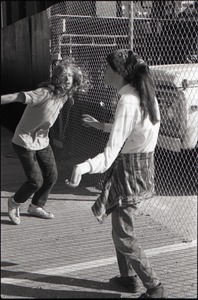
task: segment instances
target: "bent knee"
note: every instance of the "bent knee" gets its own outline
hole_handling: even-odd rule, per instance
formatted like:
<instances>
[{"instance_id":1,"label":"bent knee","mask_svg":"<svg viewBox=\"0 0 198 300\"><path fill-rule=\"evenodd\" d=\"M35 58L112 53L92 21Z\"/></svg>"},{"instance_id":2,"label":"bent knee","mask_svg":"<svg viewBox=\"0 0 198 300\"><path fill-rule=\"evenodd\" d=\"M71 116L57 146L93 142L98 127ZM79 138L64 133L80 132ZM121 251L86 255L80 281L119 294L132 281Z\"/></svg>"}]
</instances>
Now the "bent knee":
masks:
<instances>
[{"instance_id":1,"label":"bent knee","mask_svg":"<svg viewBox=\"0 0 198 300\"><path fill-rule=\"evenodd\" d=\"M37 178L37 179L32 180L34 181L28 181L29 188L30 187L35 191L39 190L42 186L43 184L43 179L41 178Z\"/></svg>"},{"instance_id":2,"label":"bent knee","mask_svg":"<svg viewBox=\"0 0 198 300\"><path fill-rule=\"evenodd\" d=\"M52 186L57 182L58 176L58 172L53 172L53 173L48 176L47 176L44 178L44 182Z\"/></svg>"},{"instance_id":3,"label":"bent knee","mask_svg":"<svg viewBox=\"0 0 198 300\"><path fill-rule=\"evenodd\" d=\"M58 178L58 172L56 172L56 174L55 172L51 178L51 182L53 185L57 182Z\"/></svg>"}]
</instances>

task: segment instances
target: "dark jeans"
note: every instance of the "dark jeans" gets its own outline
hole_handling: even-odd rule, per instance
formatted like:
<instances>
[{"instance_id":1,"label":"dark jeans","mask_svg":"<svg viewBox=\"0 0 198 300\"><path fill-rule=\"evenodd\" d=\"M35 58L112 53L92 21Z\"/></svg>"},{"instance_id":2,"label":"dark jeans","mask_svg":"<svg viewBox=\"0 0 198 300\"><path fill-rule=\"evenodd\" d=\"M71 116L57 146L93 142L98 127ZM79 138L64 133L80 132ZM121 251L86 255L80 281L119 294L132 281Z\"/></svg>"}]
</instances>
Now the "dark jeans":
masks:
<instances>
[{"instance_id":1,"label":"dark jeans","mask_svg":"<svg viewBox=\"0 0 198 300\"><path fill-rule=\"evenodd\" d=\"M52 149L50 145L44 149L36 151L28 150L13 143L13 147L19 158L23 167L27 180L19 189L14 196L14 200L19 203L24 203L28 198L34 194L32 200L32 204L39 206L44 206L47 200L52 188L56 182L58 177L57 167Z\"/></svg>"},{"instance_id":2,"label":"dark jeans","mask_svg":"<svg viewBox=\"0 0 198 300\"><path fill-rule=\"evenodd\" d=\"M143 284L147 289L155 287L159 282L159 281L154 271L151 266L149 261L139 243L134 231L133 223L133 219L134 215L136 209L131 206L126 207L120 207L116 209L112 212L112 235L116 251L118 264L121 276L134 276L136 273L141 280Z\"/></svg>"}]
</instances>

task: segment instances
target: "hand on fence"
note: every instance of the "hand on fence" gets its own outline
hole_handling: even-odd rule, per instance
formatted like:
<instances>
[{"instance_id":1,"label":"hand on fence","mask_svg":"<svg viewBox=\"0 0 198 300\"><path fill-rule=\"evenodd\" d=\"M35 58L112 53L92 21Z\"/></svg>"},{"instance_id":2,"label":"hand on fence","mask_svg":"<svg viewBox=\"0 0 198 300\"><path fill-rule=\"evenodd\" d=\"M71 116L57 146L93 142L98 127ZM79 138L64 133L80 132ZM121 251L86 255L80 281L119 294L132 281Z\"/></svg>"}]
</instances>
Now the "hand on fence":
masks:
<instances>
[{"instance_id":1,"label":"hand on fence","mask_svg":"<svg viewBox=\"0 0 198 300\"><path fill-rule=\"evenodd\" d=\"M74 166L70 180L70 182L67 178L65 181L66 186L73 188L75 188L79 185L82 178L81 170L78 166Z\"/></svg>"}]
</instances>

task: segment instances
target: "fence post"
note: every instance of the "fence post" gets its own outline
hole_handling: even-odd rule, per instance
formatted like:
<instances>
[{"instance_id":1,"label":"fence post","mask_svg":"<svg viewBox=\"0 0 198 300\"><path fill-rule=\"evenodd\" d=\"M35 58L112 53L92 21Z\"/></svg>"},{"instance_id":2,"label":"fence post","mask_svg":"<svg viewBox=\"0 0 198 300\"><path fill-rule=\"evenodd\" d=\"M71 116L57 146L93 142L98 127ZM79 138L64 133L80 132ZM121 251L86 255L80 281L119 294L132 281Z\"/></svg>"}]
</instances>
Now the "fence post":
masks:
<instances>
[{"instance_id":1,"label":"fence post","mask_svg":"<svg viewBox=\"0 0 198 300\"><path fill-rule=\"evenodd\" d=\"M133 26L134 13L133 6L133 1L129 1L129 46L132 51L133 49L133 29L134 31Z\"/></svg>"}]
</instances>

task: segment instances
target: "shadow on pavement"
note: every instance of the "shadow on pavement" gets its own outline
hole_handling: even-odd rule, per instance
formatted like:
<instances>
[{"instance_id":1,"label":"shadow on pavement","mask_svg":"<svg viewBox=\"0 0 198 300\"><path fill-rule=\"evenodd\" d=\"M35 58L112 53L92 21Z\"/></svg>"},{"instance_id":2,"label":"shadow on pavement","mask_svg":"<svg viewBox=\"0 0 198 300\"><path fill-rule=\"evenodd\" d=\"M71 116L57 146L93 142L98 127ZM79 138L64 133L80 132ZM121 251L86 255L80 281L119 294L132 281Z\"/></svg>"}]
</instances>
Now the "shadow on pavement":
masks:
<instances>
[{"instance_id":1,"label":"shadow on pavement","mask_svg":"<svg viewBox=\"0 0 198 300\"><path fill-rule=\"evenodd\" d=\"M97 298L121 298L120 294L96 292L87 292L79 290L77 291L65 291L49 289L42 289L42 287L36 288L28 287L24 287L16 285L17 286L10 284L1 284L1 291L2 295L20 297L20 296L25 297L30 297L36 299L40 299L38 298L45 299L52 299L61 298L65 299L78 298L92 298L90 299Z\"/></svg>"},{"instance_id":2,"label":"shadow on pavement","mask_svg":"<svg viewBox=\"0 0 198 300\"><path fill-rule=\"evenodd\" d=\"M100 282L92 280L88 280L71 277L55 276L43 276L43 274L14 272L6 270L2 270L1 278L8 278L16 279L16 283L1 283L1 293L4 297L9 296L13 296L18 297L23 296L32 297L36 299L41 298L53 299L54 298L110 298L121 298L121 292L126 292L127 291L107 282ZM30 280L31 286L33 286L33 282L35 282L34 287L32 287L27 286L27 281L25 282L26 286L22 286L23 282L23 279ZM61 285L59 290L56 289L48 288L48 283L50 288L52 285ZM62 286L67 286L66 289L72 288L72 290L61 290ZM83 289L90 289L99 290L99 292L95 291L87 291ZM105 292L103 290L116 291L111 293ZM21 279L21 283L19 286L17 281Z\"/></svg>"}]
</instances>

